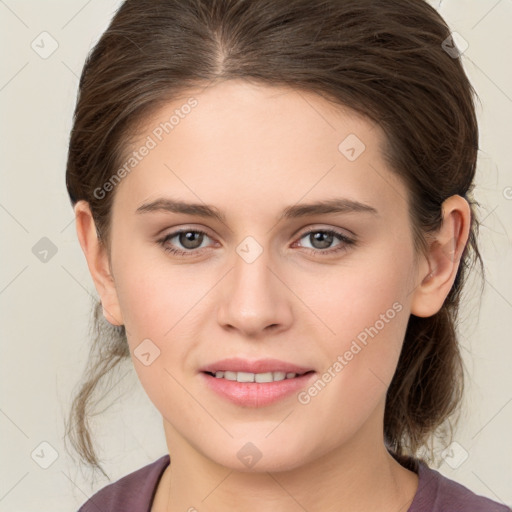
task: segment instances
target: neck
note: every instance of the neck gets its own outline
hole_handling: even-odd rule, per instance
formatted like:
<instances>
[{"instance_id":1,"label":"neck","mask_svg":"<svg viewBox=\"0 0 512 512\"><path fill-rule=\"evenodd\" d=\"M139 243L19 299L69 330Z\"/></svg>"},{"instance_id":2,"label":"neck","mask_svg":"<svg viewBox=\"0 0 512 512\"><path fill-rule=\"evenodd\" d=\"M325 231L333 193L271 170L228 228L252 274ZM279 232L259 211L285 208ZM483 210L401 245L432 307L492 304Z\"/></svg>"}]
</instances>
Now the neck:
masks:
<instances>
[{"instance_id":1,"label":"neck","mask_svg":"<svg viewBox=\"0 0 512 512\"><path fill-rule=\"evenodd\" d=\"M344 512L364 512L377 509L381 512L407 512L418 487L418 478L416 474L400 465L388 452L381 436L374 436L370 443L366 426L349 442L335 448L307 463L286 471L241 471L220 465L200 453L184 439L168 423L164 422L171 460L160 481L151 512L184 512L235 510L242 512L254 512L264 510L271 512L299 512L319 510L323 512L339 511L342 503Z\"/></svg>"}]
</instances>

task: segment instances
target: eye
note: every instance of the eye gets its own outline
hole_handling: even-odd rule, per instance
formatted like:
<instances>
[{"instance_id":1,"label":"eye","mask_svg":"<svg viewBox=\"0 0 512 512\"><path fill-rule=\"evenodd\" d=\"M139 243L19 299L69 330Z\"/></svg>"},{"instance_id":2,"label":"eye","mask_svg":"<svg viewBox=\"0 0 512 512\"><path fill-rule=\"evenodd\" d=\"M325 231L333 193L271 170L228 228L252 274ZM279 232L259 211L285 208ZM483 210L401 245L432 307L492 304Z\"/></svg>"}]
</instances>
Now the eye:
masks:
<instances>
[{"instance_id":1,"label":"eye","mask_svg":"<svg viewBox=\"0 0 512 512\"><path fill-rule=\"evenodd\" d=\"M205 238L210 238L205 231L189 229L184 228L167 235L157 242L163 247L166 252L182 256L191 256L198 252L198 249L204 249L201 246ZM174 247L178 243L187 250L184 250ZM176 237L176 242L171 245L168 244Z\"/></svg>"},{"instance_id":2,"label":"eye","mask_svg":"<svg viewBox=\"0 0 512 512\"><path fill-rule=\"evenodd\" d=\"M337 231L333 230L327 230L315 229L302 234L299 240L306 239L311 243L312 247L305 247L315 254L331 254L346 250L350 245L354 245L356 241ZM339 239L339 243L332 247L333 242Z\"/></svg>"},{"instance_id":3,"label":"eye","mask_svg":"<svg viewBox=\"0 0 512 512\"><path fill-rule=\"evenodd\" d=\"M202 246L206 238L210 238L206 232L200 230L184 228L169 234L168 234L158 241L165 251L172 254L180 256L192 256L196 254L207 247ZM304 232L298 240L307 239L312 245L312 247L305 247L310 253L323 255L335 253L347 250L348 246L355 245L356 241L335 230L323 229L317 229ZM332 245L337 239L339 244ZM176 248L178 244L184 249ZM176 238L175 242L170 242Z\"/></svg>"}]
</instances>

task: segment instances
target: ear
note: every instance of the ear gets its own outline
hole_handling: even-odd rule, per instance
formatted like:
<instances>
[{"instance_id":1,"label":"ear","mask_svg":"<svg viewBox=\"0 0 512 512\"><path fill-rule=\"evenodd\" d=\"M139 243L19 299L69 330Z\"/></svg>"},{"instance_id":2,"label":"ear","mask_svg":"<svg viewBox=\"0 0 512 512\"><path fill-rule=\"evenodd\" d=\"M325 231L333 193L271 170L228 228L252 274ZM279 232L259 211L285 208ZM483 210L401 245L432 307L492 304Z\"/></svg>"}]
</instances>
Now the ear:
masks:
<instances>
[{"instance_id":1,"label":"ear","mask_svg":"<svg viewBox=\"0 0 512 512\"><path fill-rule=\"evenodd\" d=\"M80 244L86 258L88 267L96 289L99 295L103 309L103 314L107 321L113 325L123 325L123 320L120 308L114 281L110 266L107 249L104 243L98 239L96 228L88 202L82 200L77 202L74 208L77 234Z\"/></svg>"},{"instance_id":2,"label":"ear","mask_svg":"<svg viewBox=\"0 0 512 512\"><path fill-rule=\"evenodd\" d=\"M468 240L471 217L471 211L468 203L462 196L454 195L444 201L442 205L443 219L441 226L435 234L431 235L427 257L422 256L421 262L418 266L418 272L416 279L417 287L412 291L411 313L419 317L430 317L439 311L452 287L458 270L462 253Z\"/></svg>"}]
</instances>

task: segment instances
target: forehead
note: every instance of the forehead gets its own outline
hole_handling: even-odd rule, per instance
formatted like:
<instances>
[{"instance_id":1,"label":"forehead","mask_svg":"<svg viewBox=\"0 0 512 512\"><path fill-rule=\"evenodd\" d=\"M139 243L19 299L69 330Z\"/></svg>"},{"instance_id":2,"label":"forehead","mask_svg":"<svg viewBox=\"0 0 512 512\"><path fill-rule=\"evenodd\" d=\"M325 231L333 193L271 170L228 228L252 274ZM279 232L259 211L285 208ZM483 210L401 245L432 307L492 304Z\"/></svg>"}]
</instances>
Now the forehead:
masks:
<instances>
[{"instance_id":1,"label":"forehead","mask_svg":"<svg viewBox=\"0 0 512 512\"><path fill-rule=\"evenodd\" d=\"M314 93L289 88L251 84L238 79L200 89L191 90L155 111L140 127L124 159L125 176L117 187L115 202L134 211L141 203L166 193L184 200L217 204L224 210L231 208L262 215L294 203L341 196L372 204L380 211L405 207L406 189L384 160L381 149L386 139L380 127L346 107L334 104Z\"/></svg>"}]
</instances>

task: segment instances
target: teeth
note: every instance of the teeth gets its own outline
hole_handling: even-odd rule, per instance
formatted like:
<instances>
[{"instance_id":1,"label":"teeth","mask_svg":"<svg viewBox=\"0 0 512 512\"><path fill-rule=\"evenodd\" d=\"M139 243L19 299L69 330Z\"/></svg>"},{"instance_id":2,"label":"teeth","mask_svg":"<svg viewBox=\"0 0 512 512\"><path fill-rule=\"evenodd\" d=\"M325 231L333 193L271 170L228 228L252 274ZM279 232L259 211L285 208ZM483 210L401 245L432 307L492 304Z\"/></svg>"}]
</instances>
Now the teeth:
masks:
<instances>
[{"instance_id":1,"label":"teeth","mask_svg":"<svg viewBox=\"0 0 512 512\"><path fill-rule=\"evenodd\" d=\"M242 372L222 371L218 371L214 374L216 378L222 378L233 381L244 382L249 382L266 383L275 381L279 381L296 377L296 373L275 372L259 373Z\"/></svg>"},{"instance_id":2,"label":"teeth","mask_svg":"<svg viewBox=\"0 0 512 512\"><path fill-rule=\"evenodd\" d=\"M276 372L277 377L271 372L266 372L268 373L264 373L252 374L255 382L262 383L266 383L271 382L277 380L284 380L281 378L282 372Z\"/></svg>"},{"instance_id":3,"label":"teeth","mask_svg":"<svg viewBox=\"0 0 512 512\"><path fill-rule=\"evenodd\" d=\"M235 379L239 382L254 382L255 376L254 374L246 372L236 372L238 373L233 372Z\"/></svg>"}]
</instances>

